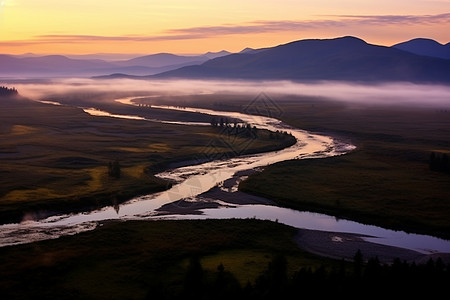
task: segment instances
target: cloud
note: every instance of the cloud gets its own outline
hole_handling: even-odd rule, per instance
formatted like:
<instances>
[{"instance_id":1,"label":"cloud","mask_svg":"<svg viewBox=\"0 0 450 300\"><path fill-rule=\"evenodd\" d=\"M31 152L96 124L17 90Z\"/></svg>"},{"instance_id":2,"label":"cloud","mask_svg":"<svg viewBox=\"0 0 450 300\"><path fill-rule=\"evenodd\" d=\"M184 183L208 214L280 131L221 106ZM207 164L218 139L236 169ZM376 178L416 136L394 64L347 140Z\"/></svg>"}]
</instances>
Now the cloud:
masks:
<instances>
[{"instance_id":1,"label":"cloud","mask_svg":"<svg viewBox=\"0 0 450 300\"><path fill-rule=\"evenodd\" d=\"M136 35L114 36L109 36L87 35L41 35L36 37L38 41L50 43L61 42L71 42L76 43L81 42L104 41L132 41L136 42L143 41L155 41L159 40L180 39L191 39L197 37L191 34L186 34L182 35L174 35L166 36L168 35L160 36L140 36Z\"/></svg>"},{"instance_id":2,"label":"cloud","mask_svg":"<svg viewBox=\"0 0 450 300\"><path fill-rule=\"evenodd\" d=\"M0 42L0 46L22 46L40 43L50 44L71 43L118 42L142 42L184 40L201 39L227 35L240 35L284 32L323 28L351 27L356 28L364 26L389 26L393 25L398 26L427 25L446 24L450 22L450 13L444 13L433 15L333 15L319 16L325 19L303 20L257 20L250 22L235 24L226 24L215 26L204 26L185 28L169 29L157 35L135 35L113 36L87 35L41 35L29 40L9 41L4 41Z\"/></svg>"},{"instance_id":3,"label":"cloud","mask_svg":"<svg viewBox=\"0 0 450 300\"><path fill-rule=\"evenodd\" d=\"M374 15L370 16L358 15L335 15L334 17L342 18L343 21L349 21L353 23L364 25L422 25L433 24L446 23L450 22L450 13L442 13L444 14L430 15Z\"/></svg>"},{"instance_id":4,"label":"cloud","mask_svg":"<svg viewBox=\"0 0 450 300\"><path fill-rule=\"evenodd\" d=\"M181 35L148 36L125 35L127 36L111 36L89 35L43 35L35 36L34 38L25 40L18 40L0 41L0 47L20 47L41 44L75 44L88 43L115 42L146 42L157 41L180 40L204 38L206 36L202 36L190 34L183 34Z\"/></svg>"},{"instance_id":5,"label":"cloud","mask_svg":"<svg viewBox=\"0 0 450 300\"><path fill-rule=\"evenodd\" d=\"M334 20L322 20L306 21L284 20L278 21L256 21L240 24L227 24L219 26L210 26L175 29L167 30L166 33L171 34L177 34L181 35L186 34L192 34L196 36L200 36L205 37L221 35L246 34L265 33L283 31L291 31L309 28L336 26L341 25L341 22Z\"/></svg>"},{"instance_id":6,"label":"cloud","mask_svg":"<svg viewBox=\"0 0 450 300\"><path fill-rule=\"evenodd\" d=\"M284 20L268 21L262 20L239 24L227 24L219 26L210 26L175 29L166 30L166 33L179 35L190 34L197 36L203 36L240 34L263 33L286 31L293 31L314 28L322 28L370 25L382 26L393 25L421 25L447 23L450 22L450 13L434 15L344 15L323 16L329 19L307 20Z\"/></svg>"}]
</instances>

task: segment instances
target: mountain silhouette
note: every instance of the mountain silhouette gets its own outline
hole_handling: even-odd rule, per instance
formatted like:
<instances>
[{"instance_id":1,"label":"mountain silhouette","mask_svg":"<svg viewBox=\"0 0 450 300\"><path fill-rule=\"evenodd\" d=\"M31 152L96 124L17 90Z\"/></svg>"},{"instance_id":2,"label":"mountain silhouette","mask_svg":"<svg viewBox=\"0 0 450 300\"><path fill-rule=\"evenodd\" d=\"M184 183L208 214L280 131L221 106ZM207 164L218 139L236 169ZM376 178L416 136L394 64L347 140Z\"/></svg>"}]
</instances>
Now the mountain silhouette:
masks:
<instances>
[{"instance_id":1,"label":"mountain silhouette","mask_svg":"<svg viewBox=\"0 0 450 300\"><path fill-rule=\"evenodd\" d=\"M397 44L391 47L402 50L419 55L446 59L450 59L450 42L444 45L436 41L431 39L421 38L417 38L409 41Z\"/></svg>"},{"instance_id":2,"label":"mountain silhouette","mask_svg":"<svg viewBox=\"0 0 450 300\"><path fill-rule=\"evenodd\" d=\"M450 83L450 59L446 59L450 44L444 45L428 39L416 39L389 47L370 44L356 37L347 36L333 39L311 39L295 41L277 46L257 49L247 48L238 53L231 54L227 51L211 52L195 56L184 56L167 53L152 54L119 61L109 61L98 59L80 59L57 55L38 56L33 54L20 56L0 55L0 77L15 76L86 76L98 78L189 78L293 80L334 80L372 82L398 81L444 83ZM98 76L104 74L114 74L106 76Z\"/></svg>"},{"instance_id":3,"label":"mountain silhouette","mask_svg":"<svg viewBox=\"0 0 450 300\"><path fill-rule=\"evenodd\" d=\"M214 58L229 54L229 52L223 51L213 53L212 51L202 55L192 56L183 56L166 53L161 53L137 57L132 59L116 61L107 61L100 59L93 59L71 58L61 55L52 55L40 56L35 54L17 55L0 55L0 75L5 77L14 76L93 76L111 73L122 73L136 75L146 75L159 73L191 65L196 65L201 64L212 58Z\"/></svg>"},{"instance_id":4,"label":"mountain silhouette","mask_svg":"<svg viewBox=\"0 0 450 300\"><path fill-rule=\"evenodd\" d=\"M102 60L92 59L87 60L77 59L73 59L60 55L34 56L30 56L24 57L8 55L0 55L0 74L3 76L39 76L37 75L45 76L58 75L63 76L78 75L93 72L93 70L104 70L115 66L115 65Z\"/></svg>"},{"instance_id":5,"label":"mountain silhouette","mask_svg":"<svg viewBox=\"0 0 450 300\"><path fill-rule=\"evenodd\" d=\"M125 66L142 66L156 68L171 65L196 64L200 64L210 59L206 55L194 56L183 56L167 53L157 53L159 54L154 54L143 56L137 57L129 60L123 61L118 63L118 65Z\"/></svg>"},{"instance_id":6,"label":"mountain silhouette","mask_svg":"<svg viewBox=\"0 0 450 300\"><path fill-rule=\"evenodd\" d=\"M438 58L421 56L391 47L380 46L367 43L359 38L351 37L342 37L333 39L312 39L296 41L278 46L232 54L207 61L201 65L185 67L151 76L151 78L207 78L248 79L276 79L299 80L335 80L379 82L386 81L435 82L450 82L450 61Z\"/></svg>"},{"instance_id":7,"label":"mountain silhouette","mask_svg":"<svg viewBox=\"0 0 450 300\"><path fill-rule=\"evenodd\" d=\"M224 56L231 54L232 53L225 50L222 50L218 52L208 52L203 56L205 56L210 59L212 59Z\"/></svg>"}]
</instances>

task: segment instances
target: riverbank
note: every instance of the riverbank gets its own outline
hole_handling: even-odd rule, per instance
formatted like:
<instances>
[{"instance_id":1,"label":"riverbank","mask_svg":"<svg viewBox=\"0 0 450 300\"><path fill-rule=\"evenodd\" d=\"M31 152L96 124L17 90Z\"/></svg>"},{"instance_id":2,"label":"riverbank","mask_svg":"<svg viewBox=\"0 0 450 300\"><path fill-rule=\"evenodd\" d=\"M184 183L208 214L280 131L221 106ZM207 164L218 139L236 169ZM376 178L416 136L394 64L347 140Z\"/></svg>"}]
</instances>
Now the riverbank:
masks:
<instances>
[{"instance_id":1,"label":"riverbank","mask_svg":"<svg viewBox=\"0 0 450 300\"><path fill-rule=\"evenodd\" d=\"M195 284L201 283L201 293L217 294L217 289L224 293L234 292L241 296L251 291L254 299L260 299L255 293L265 291L269 286L266 276L275 270L279 276L274 278L294 283L295 290L301 289L304 293L317 295L333 286L332 295L348 295L349 291L361 288L359 276L372 270L373 265L360 264L346 260L337 260L312 254L299 248L297 243L306 243L310 248L325 241L328 233L313 231L298 231L291 227L273 222L249 219L245 220L229 220L175 221L107 221L96 230L54 240L43 241L31 244L0 248L0 289L5 299L31 299L37 294L46 299L147 299L152 297L173 299L185 294ZM405 292L403 281L407 276L409 284L413 279L421 290L429 292L428 281L433 281L434 286L431 292L445 291L449 270L445 271L445 266L435 257L432 263L428 262L426 277L416 277L416 271L422 268L422 263L409 270L406 262L400 261L402 267L396 270L398 278L391 279L383 276L370 277L368 285L374 285L374 280L381 281L386 280L388 285L380 284L373 292L384 294L388 292ZM349 254L351 250L347 245L357 238L358 246L362 245L358 237L336 233L332 237L345 239L342 245L347 251L346 256L353 258L356 253ZM379 272L391 270L389 266L382 263L375 266ZM191 272L194 261L201 275L201 279ZM363 262L370 258L367 252L363 252ZM381 246L386 254L393 248ZM406 268L407 274L397 273ZM311 286L311 282L316 282L317 286ZM399 259L406 252L401 251ZM435 267L438 273L431 273Z\"/></svg>"},{"instance_id":2,"label":"riverbank","mask_svg":"<svg viewBox=\"0 0 450 300\"><path fill-rule=\"evenodd\" d=\"M24 100L16 103L0 103L1 111L0 137L3 141L0 147L0 173L2 177L0 188L0 223L18 223L24 220L38 220L52 215L88 211L108 206L117 206L137 196L163 191L170 187L170 183L154 176L160 172L178 164L206 161L245 154L279 150L292 145L295 141L288 139L271 139L269 131L257 130L257 136L248 137L241 135L228 134L221 129L208 126L193 126L89 116L80 109L64 105L53 105ZM205 115L190 113L168 112L157 110L158 117L181 117L189 121L204 120ZM120 162L120 178L108 176L108 164L114 161ZM129 109L140 109L127 106L118 113L130 113ZM146 109L145 114L151 115L153 111Z\"/></svg>"},{"instance_id":3,"label":"riverbank","mask_svg":"<svg viewBox=\"0 0 450 300\"><path fill-rule=\"evenodd\" d=\"M359 150L348 155L323 159L286 161L266 167L263 172L252 175L245 181L240 184L239 189L244 192L271 199L281 206L299 210L312 211L332 215L338 218L350 219L366 224L371 224L386 228L436 236L447 239L450 237L450 224L448 218L449 204L446 197L447 193L447 181L444 176L430 172L427 167L413 162L407 162L400 168L394 168L387 162L369 158L363 150ZM423 173L429 173L427 178Z\"/></svg>"},{"instance_id":4,"label":"riverbank","mask_svg":"<svg viewBox=\"0 0 450 300\"><path fill-rule=\"evenodd\" d=\"M292 238L296 231L292 228L271 222L255 220L215 220L185 221L113 221L106 222L96 230L72 236L30 244L0 248L0 289L4 298L11 299L28 298L37 294L47 299L143 299L160 289L170 294L179 292L183 287L189 261L193 257L199 258L206 277L217 273L217 267L222 264L226 272L232 273L241 286L245 287L248 282L254 284L258 276L265 270L273 255L283 253L289 261L289 273L291 274L302 265L317 268L323 263L329 265L339 265L332 260L318 257L300 250Z\"/></svg>"},{"instance_id":5,"label":"riverbank","mask_svg":"<svg viewBox=\"0 0 450 300\"><path fill-rule=\"evenodd\" d=\"M448 119L442 111L430 108L388 105L355 104L308 97L282 96L281 100L275 102L279 109L280 119L298 128L303 128L313 132L325 132L329 135L343 137L359 145L359 149L349 155L324 159L296 160L278 163L265 169L277 171L263 175L257 174L242 183L242 190L274 200L280 205L298 210L309 210L355 220L368 224L374 224L382 227L421 233L448 238L448 207L446 174L430 172L427 160L431 146L439 149L447 147L449 131L442 129L449 128ZM243 111L242 100L237 96L234 100L228 96L226 109L230 111ZM247 182L255 179L261 180L250 190L246 190ZM202 103L194 102L192 106L211 107L211 103L203 99ZM218 205L206 202L199 206L206 208ZM215 100L220 101L220 96L214 95ZM413 119L421 122L410 122Z\"/></svg>"},{"instance_id":6,"label":"riverbank","mask_svg":"<svg viewBox=\"0 0 450 300\"><path fill-rule=\"evenodd\" d=\"M325 132L332 136L344 136L359 146L355 151L343 156L320 159L294 160L281 162L267 167L261 173L253 175L239 186L241 191L271 199L281 206L299 210L307 210L392 229L432 235L446 239L450 239L450 204L448 190L449 174L431 170L429 166L430 152L436 151L445 153L450 150L450 120L445 112L435 108L413 107L391 105L347 104L342 102L294 97L289 100L282 99L277 103L284 112L282 119L293 126L315 132Z\"/></svg>"},{"instance_id":7,"label":"riverbank","mask_svg":"<svg viewBox=\"0 0 450 300\"><path fill-rule=\"evenodd\" d=\"M240 201L245 204L267 204L271 202L263 202L266 200L261 200L261 198L254 197L250 200L242 194L239 194L239 192L232 192L231 194L227 194L217 188L215 188L205 195L201 195L200 199L204 198L198 203L194 203L183 199L171 205L175 207L170 208L170 205L163 208L166 209L169 207L169 213L172 208L172 212L175 212L179 214L183 213L188 214L203 208L210 208L217 207L221 204L217 201L210 201L210 199L219 198L219 201L226 200L223 202L227 202L231 205L236 204ZM217 133L217 128L210 128L210 131L208 135L209 139L213 137L225 143L221 147L220 145L219 150L215 147L214 148L215 153L220 155L223 154L220 149L225 149L230 150L230 147L228 141L233 141L240 147L235 149L241 149L244 141L241 139L236 139L235 137L228 135L223 136L222 132ZM292 192L293 190L304 187L299 185L294 182L292 188L289 185L289 180L286 181L282 176L287 173L284 169L282 173L278 174L272 178L271 178L269 183L265 186L266 188L272 184L276 183L278 189L282 189L287 190ZM160 143L156 145L157 151L152 151L158 153L160 159L163 153L168 154L173 153L169 150L174 150L175 146L171 144L167 143L162 144ZM178 141L183 143L187 142L187 136L181 137L182 134L187 132L182 132L171 133L180 137ZM133 152L142 153L141 155L148 155L147 151L140 152L135 150L139 150L139 148L133 148L133 151L129 151L130 147L126 148L122 147L122 150L127 149L124 151L135 153ZM197 140L189 140L190 148L194 145L198 147ZM322 172L319 172L320 179L325 180L323 179L330 175L334 172L325 172L326 176L320 176ZM351 172L348 174L354 173L354 171L350 169L342 168L337 168L340 170L344 170L344 172ZM120 136L125 138L130 137L123 133L123 128L120 128ZM289 174L293 176L291 179L295 179L298 174L294 172L287 172L288 176ZM171 157L171 162L176 162L176 156ZM317 160L313 159L315 160L301 161L302 163L311 161L315 162ZM249 151L251 149L246 146L243 150ZM274 142L269 136L267 140L269 142ZM153 155L153 160L157 161L158 157ZM207 151L201 153L210 155L211 154ZM334 202L334 204L341 204L341 200L337 202ZM371 169L377 170L378 165ZM255 147L259 144L253 144L253 147ZM312 190L316 191L320 190L320 188ZM276 197L272 198L276 200L280 200ZM327 160L320 160L323 161L329 162L328 158ZM188 131L189 133L193 133L195 131ZM155 144L151 146L155 149ZM136 135L136 132L133 132L134 136ZM194 149L188 148L191 150L194 152ZM129 153L130 157L134 157ZM191 129L196 131L196 128ZM384 226L384 223L379 225ZM176 128L170 128L173 130ZM383 135L382 138L386 138ZM176 149L180 151L180 148ZM62 160L63 162L68 160ZM356 171L355 174L359 174ZM105 174L101 176L107 176ZM280 183L279 180L283 180ZM356 179L355 182L359 182ZM336 183L340 183L337 180ZM164 213L162 210L160 213ZM138 122L142 124L139 120ZM240 200L235 200L237 199L242 199ZM241 200L243 199L248 199L246 200ZM195 153L198 155L198 152ZM271 190L275 191L276 189ZM272 167L270 166L268 169Z\"/></svg>"},{"instance_id":8,"label":"riverbank","mask_svg":"<svg viewBox=\"0 0 450 300\"><path fill-rule=\"evenodd\" d=\"M442 111L432 108L385 105L379 105L347 103L323 99L283 96L282 100L276 102L280 111L280 118L293 126L306 129L312 132L324 132L332 136L345 137L359 146L358 150L349 155L324 159L296 160L278 163L265 169L275 172L263 171L264 175L256 174L242 184L242 190L274 200L280 205L298 210L310 210L392 229L433 235L445 238L449 238L447 175L429 171L427 160L431 149L442 149L448 148L449 120ZM242 111L242 102L237 95L235 99L227 99L226 109L230 111ZM212 107L204 98L204 103L192 103L203 107ZM251 189L246 189L251 181L258 181ZM219 102L220 97L214 96Z\"/></svg>"},{"instance_id":9,"label":"riverbank","mask_svg":"<svg viewBox=\"0 0 450 300\"><path fill-rule=\"evenodd\" d=\"M356 251L361 251L365 261L369 259L377 257L380 262L384 264L392 264L396 258L409 263L424 263L433 256L424 254L411 250L369 242L363 239L368 236L362 236L357 234L337 232L329 232L303 229L299 229L295 239L299 246L303 249L311 253L322 256L340 260L341 259L353 261ZM447 262L450 262L449 257L450 254L436 254L443 259Z\"/></svg>"},{"instance_id":10,"label":"riverbank","mask_svg":"<svg viewBox=\"0 0 450 300\"><path fill-rule=\"evenodd\" d=\"M237 205L250 205L254 204L273 205L277 205L274 201L258 196L248 194L238 191L238 186L241 181L254 173L259 172L255 168L235 173L232 177L226 180L218 186L214 187L206 192L196 196L194 200L184 199L164 205L156 210L157 215L200 215L203 209L227 207L234 207Z\"/></svg>"},{"instance_id":11,"label":"riverbank","mask_svg":"<svg viewBox=\"0 0 450 300\"><path fill-rule=\"evenodd\" d=\"M404 248L385 245L382 240L377 244L377 237L370 236L353 233L347 233L299 228L295 239L300 248L317 255L339 260L343 259L348 261L352 261L355 253L360 250L366 259L377 257L381 263L391 264L396 258L409 263L424 263L430 258L436 259L439 257L445 261L450 263L450 253L440 253L426 254L416 251ZM235 208L241 206L261 205L278 206L277 202L268 199L263 197L245 193L237 190L239 183L252 174L256 174L261 171L256 169L239 172L219 186L197 196L195 200L183 199L163 206L157 210L156 216L187 216L188 219L195 215L201 216L204 209L218 209ZM372 241L366 240L366 238L374 238ZM384 237L378 237L380 240ZM426 249L426 245L422 246Z\"/></svg>"}]
</instances>

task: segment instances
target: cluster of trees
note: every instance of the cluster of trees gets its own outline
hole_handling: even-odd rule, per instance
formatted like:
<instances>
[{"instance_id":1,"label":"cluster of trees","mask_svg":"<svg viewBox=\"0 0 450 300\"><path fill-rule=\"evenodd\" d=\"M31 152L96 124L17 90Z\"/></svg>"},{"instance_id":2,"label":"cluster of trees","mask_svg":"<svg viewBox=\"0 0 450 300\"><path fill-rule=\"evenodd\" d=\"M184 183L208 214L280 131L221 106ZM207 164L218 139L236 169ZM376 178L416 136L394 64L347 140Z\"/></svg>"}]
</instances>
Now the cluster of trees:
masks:
<instances>
[{"instance_id":1,"label":"cluster of trees","mask_svg":"<svg viewBox=\"0 0 450 300\"><path fill-rule=\"evenodd\" d=\"M218 119L217 120L214 116L210 121L211 126L216 127L222 128L227 134L232 135L242 135L253 138L257 138L258 134L257 129L255 126L253 128L250 124L242 125L238 123L238 120L234 119L231 121L227 118L222 117Z\"/></svg>"},{"instance_id":2,"label":"cluster of trees","mask_svg":"<svg viewBox=\"0 0 450 300\"><path fill-rule=\"evenodd\" d=\"M9 97L18 95L18 93L17 89L13 88L9 88L4 86L0 86L0 97Z\"/></svg>"},{"instance_id":3,"label":"cluster of trees","mask_svg":"<svg viewBox=\"0 0 450 300\"><path fill-rule=\"evenodd\" d=\"M110 161L108 165L108 175L111 177L119 179L121 175L121 168L120 164L118 160L113 160L115 161Z\"/></svg>"},{"instance_id":4,"label":"cluster of trees","mask_svg":"<svg viewBox=\"0 0 450 300\"><path fill-rule=\"evenodd\" d=\"M275 140L283 139L281 140L291 137L293 137L292 134L289 133L285 131L281 131L277 130L275 133L271 132L270 131L269 138L272 139L277 139Z\"/></svg>"},{"instance_id":5,"label":"cluster of trees","mask_svg":"<svg viewBox=\"0 0 450 300\"><path fill-rule=\"evenodd\" d=\"M431 259L425 264L419 264L403 262L397 259L391 264L381 264L377 258L370 259L365 264L362 255L359 251L355 254L353 263L342 261L339 267L329 268L321 267L316 269L302 268L289 277L287 259L281 255L275 255L264 273L259 276L253 284L249 282L243 288L232 274L228 272L222 264L218 266L216 272L206 272L202 267L198 258L192 258L185 276L184 286L179 295L165 292L161 287L151 290L148 294L163 299L180 299L186 297L194 299L233 299L233 297L241 299L277 299L331 297L335 298L339 296L354 298L375 297L383 297L387 295L408 297L426 295L428 299L448 293L448 285L450 281L450 265L445 265L440 258L436 260Z\"/></svg>"},{"instance_id":6,"label":"cluster of trees","mask_svg":"<svg viewBox=\"0 0 450 300\"><path fill-rule=\"evenodd\" d=\"M450 163L448 155L445 153L441 153L431 152L430 157L429 165L431 170L443 172L450 173Z\"/></svg>"},{"instance_id":7,"label":"cluster of trees","mask_svg":"<svg viewBox=\"0 0 450 300\"><path fill-rule=\"evenodd\" d=\"M256 127L249 124L243 125L239 124L238 120L234 119L231 120L225 117L217 118L213 117L210 122L211 126L216 127L222 128L222 129L226 134L238 136L239 135L254 138L258 138L258 131ZM271 139L282 140L293 137L289 132L277 130L276 132L270 132L269 137Z\"/></svg>"},{"instance_id":8,"label":"cluster of trees","mask_svg":"<svg viewBox=\"0 0 450 300\"><path fill-rule=\"evenodd\" d=\"M223 127L242 128L247 128L251 125L248 124L244 126L241 126L238 121L237 119L232 119L232 121L226 117L222 117L217 119L216 117L213 117L210 122L211 126L216 127Z\"/></svg>"}]
</instances>

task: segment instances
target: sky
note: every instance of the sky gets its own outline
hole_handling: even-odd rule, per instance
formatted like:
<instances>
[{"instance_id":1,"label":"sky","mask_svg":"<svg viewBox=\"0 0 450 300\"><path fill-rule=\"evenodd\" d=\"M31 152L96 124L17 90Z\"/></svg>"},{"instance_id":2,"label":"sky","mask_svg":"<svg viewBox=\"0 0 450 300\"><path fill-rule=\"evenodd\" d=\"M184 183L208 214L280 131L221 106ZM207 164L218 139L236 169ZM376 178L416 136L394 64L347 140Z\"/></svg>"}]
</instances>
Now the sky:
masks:
<instances>
[{"instance_id":1,"label":"sky","mask_svg":"<svg viewBox=\"0 0 450 300\"><path fill-rule=\"evenodd\" d=\"M0 53L13 54L33 53L42 54L136 53L143 54L166 52L181 54L190 54L224 50L236 52L248 47L255 48L268 47L301 39L316 38L331 38L350 35L359 37L370 43L388 46L418 37L431 38L443 44L450 42L450 0L425 1L421 0L338 0L176 0L63 0L0 0Z\"/></svg>"}]
</instances>

